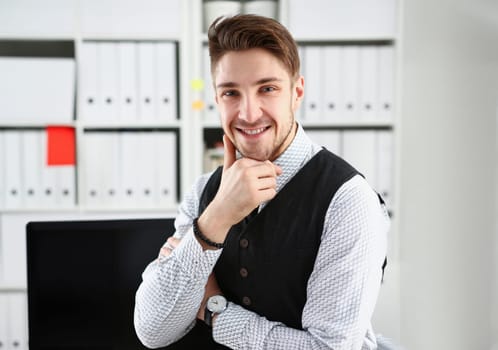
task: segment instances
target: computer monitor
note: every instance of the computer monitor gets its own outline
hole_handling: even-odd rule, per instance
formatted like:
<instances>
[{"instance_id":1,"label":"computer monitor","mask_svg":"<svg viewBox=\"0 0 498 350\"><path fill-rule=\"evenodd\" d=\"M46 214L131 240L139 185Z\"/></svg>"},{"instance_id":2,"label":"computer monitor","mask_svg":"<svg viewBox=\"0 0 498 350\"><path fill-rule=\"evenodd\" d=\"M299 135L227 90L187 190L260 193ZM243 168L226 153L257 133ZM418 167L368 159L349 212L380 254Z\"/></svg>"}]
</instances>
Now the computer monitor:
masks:
<instances>
[{"instance_id":1,"label":"computer monitor","mask_svg":"<svg viewBox=\"0 0 498 350\"><path fill-rule=\"evenodd\" d=\"M141 281L141 275L147 264L156 258L161 246L174 231L173 219L142 219L134 220L31 222L27 225L28 308L29 350L116 349L122 350L133 349L146 349L139 341L134 330L133 315L136 291Z\"/></svg>"}]
</instances>

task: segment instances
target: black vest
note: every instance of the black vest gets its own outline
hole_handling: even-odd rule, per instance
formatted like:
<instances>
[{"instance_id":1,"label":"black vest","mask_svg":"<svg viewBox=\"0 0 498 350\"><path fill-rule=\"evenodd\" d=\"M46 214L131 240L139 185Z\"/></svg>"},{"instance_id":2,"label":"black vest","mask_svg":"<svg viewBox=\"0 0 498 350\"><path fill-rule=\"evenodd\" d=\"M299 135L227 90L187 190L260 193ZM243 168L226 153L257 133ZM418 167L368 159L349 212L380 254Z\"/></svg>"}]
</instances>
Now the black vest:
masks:
<instances>
[{"instance_id":1,"label":"black vest","mask_svg":"<svg viewBox=\"0 0 498 350\"><path fill-rule=\"evenodd\" d=\"M326 150L321 150L302 168L256 216L245 219L231 228L226 239L226 245L215 267L216 278L221 289L227 299L273 321L279 321L292 328L302 329L301 318L306 299L307 283L314 266L322 235L325 216L331 201L339 187L359 172L341 158ZM212 340L211 330L198 321L196 327L180 341L172 346L171 349L192 349L199 345L204 349L228 349ZM222 168L218 168L208 181L200 199L199 216L217 193L221 180Z\"/></svg>"}]
</instances>

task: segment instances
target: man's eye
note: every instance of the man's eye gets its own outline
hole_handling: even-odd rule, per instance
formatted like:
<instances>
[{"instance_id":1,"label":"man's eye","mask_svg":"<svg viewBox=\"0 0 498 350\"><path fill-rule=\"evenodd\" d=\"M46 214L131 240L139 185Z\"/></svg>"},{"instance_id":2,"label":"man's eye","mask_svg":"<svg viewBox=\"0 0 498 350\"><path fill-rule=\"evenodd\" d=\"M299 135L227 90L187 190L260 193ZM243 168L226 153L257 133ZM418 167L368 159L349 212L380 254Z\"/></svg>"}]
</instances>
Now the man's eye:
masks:
<instances>
[{"instance_id":1,"label":"man's eye","mask_svg":"<svg viewBox=\"0 0 498 350\"><path fill-rule=\"evenodd\" d=\"M234 96L236 95L236 91L232 90L230 90L222 92L222 96Z\"/></svg>"},{"instance_id":2,"label":"man's eye","mask_svg":"<svg viewBox=\"0 0 498 350\"><path fill-rule=\"evenodd\" d=\"M271 86L265 86L267 87L263 87L261 90L264 92L271 92L276 90L275 87Z\"/></svg>"}]
</instances>

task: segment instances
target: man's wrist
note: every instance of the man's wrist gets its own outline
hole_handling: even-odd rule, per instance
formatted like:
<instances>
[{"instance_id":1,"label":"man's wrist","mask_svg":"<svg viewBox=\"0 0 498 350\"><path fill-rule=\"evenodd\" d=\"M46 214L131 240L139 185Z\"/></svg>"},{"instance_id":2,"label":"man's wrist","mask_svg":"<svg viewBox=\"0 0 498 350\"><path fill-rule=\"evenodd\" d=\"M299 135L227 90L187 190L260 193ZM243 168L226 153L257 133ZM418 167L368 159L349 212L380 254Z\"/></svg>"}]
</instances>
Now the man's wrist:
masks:
<instances>
[{"instance_id":1,"label":"man's wrist","mask_svg":"<svg viewBox=\"0 0 498 350\"><path fill-rule=\"evenodd\" d=\"M217 294L208 298L206 304L204 314L204 321L208 326L213 327L215 319L217 318L217 316L225 311L228 305L227 299L221 294Z\"/></svg>"},{"instance_id":2,"label":"man's wrist","mask_svg":"<svg viewBox=\"0 0 498 350\"><path fill-rule=\"evenodd\" d=\"M199 227L198 222L198 218L193 219L193 231L195 236L200 240L211 248L220 249L225 247L225 242L215 242L213 241L205 235L204 234Z\"/></svg>"},{"instance_id":3,"label":"man's wrist","mask_svg":"<svg viewBox=\"0 0 498 350\"><path fill-rule=\"evenodd\" d=\"M209 208L205 208L207 209L195 220L196 227L193 227L194 235L204 249L220 249L209 244L204 240L200 237L199 232L206 238L210 241L214 243L224 243L231 225L227 227L218 216L212 216L208 213L210 213ZM195 230L198 230L197 234Z\"/></svg>"}]
</instances>

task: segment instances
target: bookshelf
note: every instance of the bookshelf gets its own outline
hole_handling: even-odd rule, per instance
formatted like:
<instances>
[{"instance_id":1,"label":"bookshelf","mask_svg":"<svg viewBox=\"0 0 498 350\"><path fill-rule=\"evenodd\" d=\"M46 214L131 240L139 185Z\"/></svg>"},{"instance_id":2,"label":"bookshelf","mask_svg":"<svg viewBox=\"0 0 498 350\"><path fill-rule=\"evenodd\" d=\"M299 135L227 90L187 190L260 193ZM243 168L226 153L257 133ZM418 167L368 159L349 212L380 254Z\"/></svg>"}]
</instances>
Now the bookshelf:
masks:
<instances>
[{"instance_id":1,"label":"bookshelf","mask_svg":"<svg viewBox=\"0 0 498 350\"><path fill-rule=\"evenodd\" d=\"M8 205L0 199L0 296L0 305L9 298L25 297L26 287L25 276L24 225L32 220L164 217L174 215L179 201L198 175L213 168L222 155L213 147L221 138L208 70L204 16L207 0L85 1L49 0L41 4L30 0L28 10L13 0L6 0L0 7L0 57L43 57L51 59L64 59L73 63L73 73L68 73L74 91L68 101L70 111L65 118L8 118L0 113L0 163L4 160L5 132L13 132L23 135L27 131L35 133L38 146L30 145L39 155L39 169L43 169L43 147L49 126L74 129L75 163L66 167L68 175L58 175L50 181L56 186L61 176L74 186L71 199L63 204L39 201L29 205L22 201L15 205ZM352 13L376 17L371 21L348 20L335 26L326 25L330 20L325 14L334 12L334 6L351 1L340 0L330 1L307 0L305 9L301 0L266 1L276 8L276 17L291 30L301 49L303 73L311 84L315 72L306 72L306 62L315 59L313 51L324 65L327 51L355 49L358 56L365 48L375 52L387 48L391 50L392 93L388 116L379 116L343 118L338 114L330 118L321 117L326 108L325 96L313 96L307 87L307 97L297 118L319 143L337 145L332 151L341 154L345 144L353 144L368 139L374 150L382 146L377 135L388 135L390 142L386 159L389 183L385 184L394 224L390 239L391 267L398 259L396 231L397 195L397 149L399 110L397 87L400 39L397 30L397 1L382 0L381 10L368 13L368 1L360 0L337 16L351 19ZM146 88L132 92L137 104L133 107L122 101L122 107L113 107L118 100L126 97L118 87L110 88L109 82L103 85L108 95L89 87L103 76L88 63L92 54L101 55L90 59L104 66L104 76L108 82L117 79L139 87L151 72L140 74L140 60L151 62L158 57L147 54L159 47L166 47L171 63L163 81L174 82L168 88L167 107L160 104L166 100L153 91L157 100L156 113L150 113L144 100ZM140 175L154 173L165 170L169 181L166 200L161 200L161 191L158 184L155 199L145 196L130 201L126 194L129 188L121 183L125 178L138 187L141 179L157 184L157 177ZM379 303L382 310L387 310L388 318L378 317L379 329L395 337L400 333L395 324L399 305L389 305L399 297L394 276L394 286ZM27 349L26 316L16 318L20 349ZM112 62L127 62L135 68L133 76L124 78ZM362 161L371 161L366 153L353 147L349 153L358 158L358 168L362 171ZM102 178L106 179L102 197L92 197L92 192ZM163 169L144 170L159 159L170 160ZM311 98L316 98L323 104L318 111L310 110ZM317 27L301 25L312 13ZM20 309L11 311L25 315L26 303L16 302ZM0 175L0 197L5 190L5 178ZM168 147L175 148L168 156L157 151ZM130 63L126 53L133 52L134 62ZM94 114L90 109L98 105L102 109ZM137 187L133 192L145 193L147 189ZM213 154L212 161L206 160L206 152ZM331 78L316 84L326 84L335 80ZM381 170L374 168L369 172L378 174ZM129 172L138 172L130 180ZM239 2L241 12L246 4ZM92 91L97 94L90 103ZM17 23L30 23L21 28ZM322 12L324 6L331 10Z\"/></svg>"}]
</instances>

